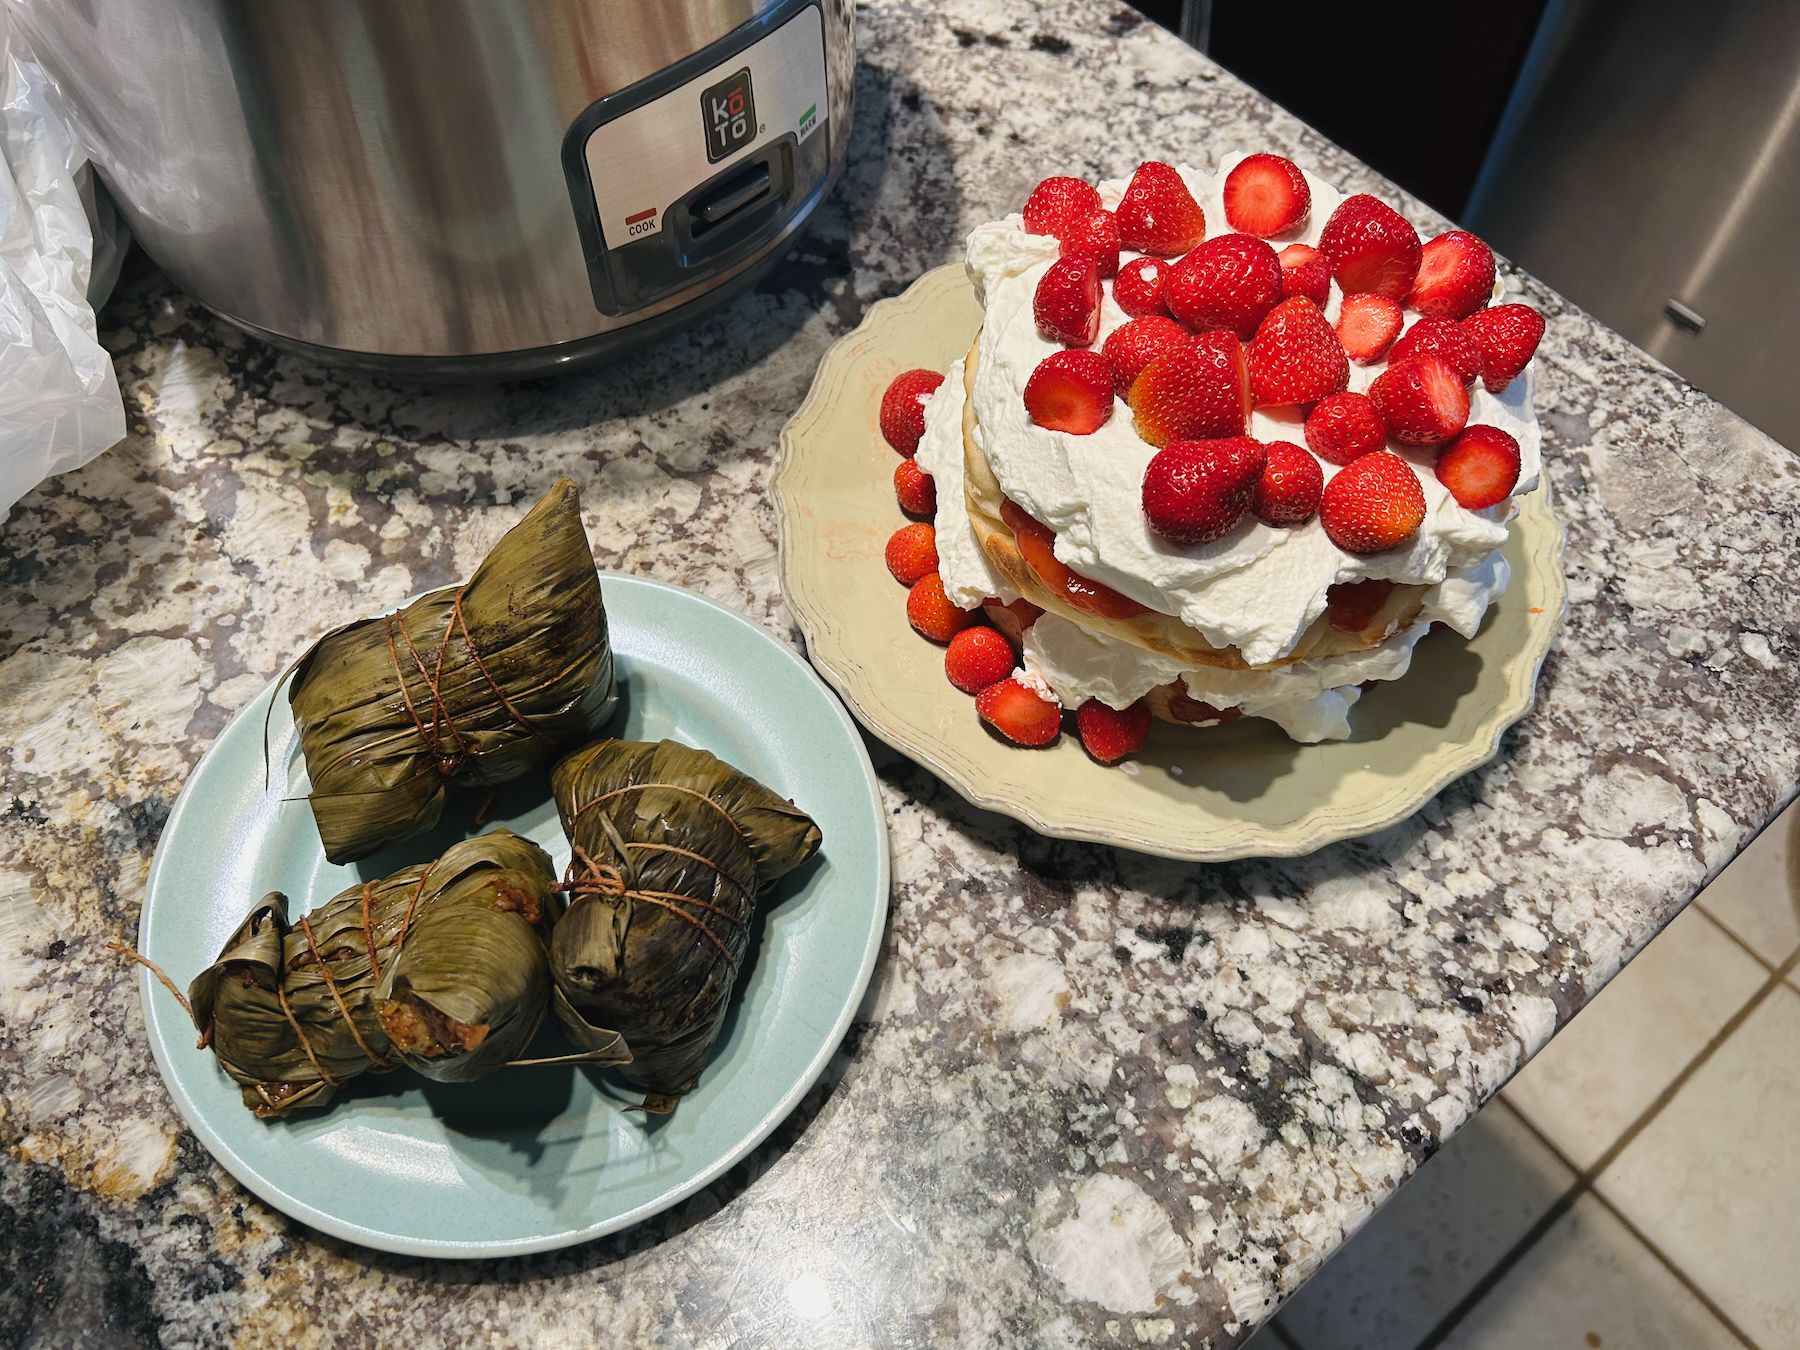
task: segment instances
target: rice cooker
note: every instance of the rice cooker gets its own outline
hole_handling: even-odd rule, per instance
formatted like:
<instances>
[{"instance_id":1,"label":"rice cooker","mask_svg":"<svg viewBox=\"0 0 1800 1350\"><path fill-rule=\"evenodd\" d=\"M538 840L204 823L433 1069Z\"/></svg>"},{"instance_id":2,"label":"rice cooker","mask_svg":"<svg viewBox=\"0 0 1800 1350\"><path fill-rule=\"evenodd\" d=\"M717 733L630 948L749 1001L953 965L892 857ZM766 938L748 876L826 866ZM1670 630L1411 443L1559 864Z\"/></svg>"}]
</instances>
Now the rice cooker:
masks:
<instances>
[{"instance_id":1,"label":"rice cooker","mask_svg":"<svg viewBox=\"0 0 1800 1350\"><path fill-rule=\"evenodd\" d=\"M544 374L639 343L727 298L780 256L842 170L851 125L853 0L10 0L9 9L38 58L63 87L100 176L139 242L177 283L222 317L264 340L341 363L429 377Z\"/></svg>"}]
</instances>

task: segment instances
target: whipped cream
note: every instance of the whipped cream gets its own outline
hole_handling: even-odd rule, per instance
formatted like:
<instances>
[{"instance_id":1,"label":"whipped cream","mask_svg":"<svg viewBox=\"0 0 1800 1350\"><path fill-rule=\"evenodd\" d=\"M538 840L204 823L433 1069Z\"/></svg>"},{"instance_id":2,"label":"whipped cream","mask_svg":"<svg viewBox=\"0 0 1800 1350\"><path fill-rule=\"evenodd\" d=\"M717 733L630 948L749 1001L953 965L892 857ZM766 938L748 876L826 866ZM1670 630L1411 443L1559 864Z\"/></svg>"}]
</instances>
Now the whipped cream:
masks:
<instances>
[{"instance_id":1,"label":"whipped cream","mask_svg":"<svg viewBox=\"0 0 1800 1350\"><path fill-rule=\"evenodd\" d=\"M1037 333L1032 304L1037 281L1059 252L1055 239L1026 233L1020 216L977 227L968 240L967 265L986 306L973 394L983 450L1004 493L1056 532L1055 554L1064 564L1160 613L1176 616L1216 646L1236 645L1250 665L1263 665L1285 656L1326 606L1329 587L1370 577L1431 587L1480 564L1506 540L1513 502L1476 512L1460 507L1432 473L1433 451L1400 450L1421 481L1427 508L1424 523L1408 545L1372 555L1349 555L1331 543L1317 517L1299 527L1273 528L1251 518L1225 538L1193 548L1171 544L1149 529L1140 507L1143 473L1155 450L1137 435L1125 401L1116 399L1112 418L1092 435L1076 436L1037 427L1026 414L1021 390L1039 361L1060 348ZM1539 479L1541 444L1532 404L1533 376L1529 368L1498 397L1479 385L1471 394L1470 421L1504 428L1520 442L1522 466L1516 494L1532 490ZM1225 232L1222 181L1243 155L1229 155L1215 177L1177 166L1206 213L1209 236ZM1313 206L1304 225L1274 244L1315 243L1340 194L1308 174ZM1255 410L1248 433L1258 439L1304 443L1298 409ZM1103 306L1100 341L1128 318L1108 292ZM1352 367L1350 388L1364 391L1383 367ZM1115 206L1127 183L1116 179L1099 185L1103 204ZM939 500L962 501L947 472L939 482ZM1339 299L1335 285L1326 315L1335 314ZM1337 467L1321 464L1328 481Z\"/></svg>"},{"instance_id":2,"label":"whipped cream","mask_svg":"<svg viewBox=\"0 0 1800 1350\"><path fill-rule=\"evenodd\" d=\"M966 400L963 359L952 364L941 386L929 397L924 408L925 429L916 453L916 462L933 480L940 508L936 514L935 530L940 576L950 601L966 609L975 607L989 597L1008 604L1020 595L992 566L978 543L965 503L965 477L963 416Z\"/></svg>"}]
</instances>

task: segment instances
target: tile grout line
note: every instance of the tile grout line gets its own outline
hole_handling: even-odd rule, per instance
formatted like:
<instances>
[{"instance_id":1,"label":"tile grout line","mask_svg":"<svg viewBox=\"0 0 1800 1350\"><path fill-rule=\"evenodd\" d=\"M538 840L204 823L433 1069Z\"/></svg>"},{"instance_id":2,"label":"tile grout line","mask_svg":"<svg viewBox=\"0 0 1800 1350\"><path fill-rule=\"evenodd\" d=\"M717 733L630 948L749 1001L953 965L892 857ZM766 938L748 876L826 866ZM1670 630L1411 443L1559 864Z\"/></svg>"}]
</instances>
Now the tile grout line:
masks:
<instances>
[{"instance_id":1,"label":"tile grout line","mask_svg":"<svg viewBox=\"0 0 1800 1350\"><path fill-rule=\"evenodd\" d=\"M1723 919L1704 904L1704 891L1691 903L1696 910L1725 936L1766 970L1776 970L1779 963L1763 955L1741 936Z\"/></svg>"},{"instance_id":2,"label":"tile grout line","mask_svg":"<svg viewBox=\"0 0 1800 1350\"><path fill-rule=\"evenodd\" d=\"M1548 1230L1569 1211L1583 1194L1594 1193L1593 1182L1626 1148L1697 1071L1800 962L1798 950L1779 966L1772 969L1765 980L1638 1117L1627 1126L1618 1140L1587 1169L1575 1168L1576 1179L1539 1219L1416 1344L1413 1350L1435 1350L1462 1319L1498 1284ZM1645 1246L1712 1312L1713 1302L1693 1286L1690 1277L1675 1267L1661 1251L1646 1241ZM1507 1102L1508 1109L1529 1127L1565 1165L1574 1166L1518 1108ZM1714 1311L1723 1325L1753 1350L1755 1345L1728 1319Z\"/></svg>"},{"instance_id":3,"label":"tile grout line","mask_svg":"<svg viewBox=\"0 0 1800 1350\"><path fill-rule=\"evenodd\" d=\"M1749 1350L1760 1350L1754 1340L1737 1325L1698 1283L1630 1220L1594 1185L1594 1178L1584 1173L1560 1148L1508 1100L1503 1103L1511 1113L1545 1149L1577 1175L1570 1190L1577 1193L1571 1201L1571 1206L1584 1193L1604 1207L1691 1295Z\"/></svg>"}]
</instances>

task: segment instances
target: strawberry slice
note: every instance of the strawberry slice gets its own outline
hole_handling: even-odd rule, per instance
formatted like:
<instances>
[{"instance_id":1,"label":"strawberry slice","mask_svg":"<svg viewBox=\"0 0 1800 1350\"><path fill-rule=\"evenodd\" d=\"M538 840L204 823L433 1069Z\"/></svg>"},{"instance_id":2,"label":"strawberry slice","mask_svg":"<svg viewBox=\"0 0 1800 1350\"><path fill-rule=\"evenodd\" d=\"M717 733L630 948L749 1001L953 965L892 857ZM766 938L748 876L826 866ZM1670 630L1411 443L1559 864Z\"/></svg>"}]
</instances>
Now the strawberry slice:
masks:
<instances>
[{"instance_id":1,"label":"strawberry slice","mask_svg":"<svg viewBox=\"0 0 1800 1350\"><path fill-rule=\"evenodd\" d=\"M1310 207L1310 190L1304 175L1292 161L1280 156L1265 153L1248 156L1230 171L1223 186L1223 198L1226 220L1232 229L1246 235L1268 238L1293 230L1307 215Z\"/></svg>"},{"instance_id":2,"label":"strawberry slice","mask_svg":"<svg viewBox=\"0 0 1800 1350\"><path fill-rule=\"evenodd\" d=\"M1360 293L1345 296L1336 327L1337 335L1350 359L1363 366L1381 360L1402 330L1403 316L1400 304L1384 295Z\"/></svg>"},{"instance_id":3,"label":"strawberry slice","mask_svg":"<svg viewBox=\"0 0 1800 1350\"><path fill-rule=\"evenodd\" d=\"M1387 356L1391 365L1416 356L1435 356L1451 366L1467 385L1472 385L1482 371L1482 356L1479 348L1464 326L1453 320L1427 317L1416 320L1393 345Z\"/></svg>"},{"instance_id":4,"label":"strawberry slice","mask_svg":"<svg viewBox=\"0 0 1800 1350\"><path fill-rule=\"evenodd\" d=\"M1057 351L1041 361L1027 381L1023 394L1024 403L1032 422L1047 429L1078 435L1091 434L1109 419L1113 411L1114 396L1111 367L1100 353L1086 350Z\"/></svg>"},{"instance_id":5,"label":"strawberry slice","mask_svg":"<svg viewBox=\"0 0 1800 1350\"><path fill-rule=\"evenodd\" d=\"M1164 285L1163 300L1175 318L1196 332L1226 328L1242 340L1249 340L1266 314L1283 298L1282 267L1269 244L1244 234L1225 234L1203 241L1175 263Z\"/></svg>"},{"instance_id":6,"label":"strawberry slice","mask_svg":"<svg viewBox=\"0 0 1800 1350\"><path fill-rule=\"evenodd\" d=\"M1102 292L1100 266L1090 255L1063 257L1051 264L1040 278L1034 292L1033 311L1037 329L1046 340L1077 348L1090 347L1098 336Z\"/></svg>"},{"instance_id":7,"label":"strawberry slice","mask_svg":"<svg viewBox=\"0 0 1800 1350\"><path fill-rule=\"evenodd\" d=\"M1265 317L1247 351L1254 400L1258 407L1310 402L1347 388L1349 373L1347 356L1331 325L1308 298L1298 296L1285 299Z\"/></svg>"},{"instance_id":8,"label":"strawberry slice","mask_svg":"<svg viewBox=\"0 0 1800 1350\"><path fill-rule=\"evenodd\" d=\"M1162 257L1182 256L1205 237L1205 215L1177 171L1166 163L1147 161L1137 167L1115 211L1123 246L1130 251Z\"/></svg>"},{"instance_id":9,"label":"strawberry slice","mask_svg":"<svg viewBox=\"0 0 1800 1350\"><path fill-rule=\"evenodd\" d=\"M1195 337L1172 318L1160 315L1148 315L1127 321L1108 335L1101 350L1113 370L1115 390L1121 397L1127 396L1137 377L1151 361L1171 351L1193 349Z\"/></svg>"},{"instance_id":10,"label":"strawberry slice","mask_svg":"<svg viewBox=\"0 0 1800 1350\"><path fill-rule=\"evenodd\" d=\"M945 653L945 669L948 680L963 692L973 694L1010 676L1014 667L1014 651L1008 640L992 627L965 628L952 636Z\"/></svg>"},{"instance_id":11,"label":"strawberry slice","mask_svg":"<svg viewBox=\"0 0 1800 1350\"><path fill-rule=\"evenodd\" d=\"M914 455L924 432L924 404L942 383L944 377L937 372L921 368L906 371L895 377L883 394L879 411L879 425L882 434L892 448L904 457L910 458Z\"/></svg>"},{"instance_id":12,"label":"strawberry slice","mask_svg":"<svg viewBox=\"0 0 1800 1350\"><path fill-rule=\"evenodd\" d=\"M1304 295L1322 309L1329 300L1331 275L1329 260L1315 248L1302 244L1292 244L1281 250L1277 257L1283 271L1283 296Z\"/></svg>"},{"instance_id":13,"label":"strawberry slice","mask_svg":"<svg viewBox=\"0 0 1800 1350\"><path fill-rule=\"evenodd\" d=\"M1528 305L1513 303L1481 310L1462 321L1464 329L1476 343L1482 355L1482 381L1492 393L1501 393L1532 359L1545 330L1545 319Z\"/></svg>"},{"instance_id":14,"label":"strawberry slice","mask_svg":"<svg viewBox=\"0 0 1800 1350\"><path fill-rule=\"evenodd\" d=\"M1059 237L1101 208L1101 200L1097 189L1081 179L1057 175L1040 181L1029 195L1022 212L1026 229L1032 233Z\"/></svg>"},{"instance_id":15,"label":"strawberry slice","mask_svg":"<svg viewBox=\"0 0 1800 1350\"><path fill-rule=\"evenodd\" d=\"M1045 700L1033 689L1010 677L981 690L976 699L977 714L1008 741L1026 748L1039 748L1053 743L1061 733L1061 706Z\"/></svg>"},{"instance_id":16,"label":"strawberry slice","mask_svg":"<svg viewBox=\"0 0 1800 1350\"><path fill-rule=\"evenodd\" d=\"M1470 510L1481 510L1497 505L1511 495L1521 472L1521 453L1517 440L1502 429L1483 424L1470 426L1439 453L1435 467L1436 476L1460 506Z\"/></svg>"},{"instance_id":17,"label":"strawberry slice","mask_svg":"<svg viewBox=\"0 0 1800 1350\"><path fill-rule=\"evenodd\" d=\"M1337 472L1325 486L1320 508L1320 521L1332 542L1345 551L1354 554L1370 554L1398 546L1414 536L1425 515L1425 502L1421 485L1411 466L1390 450L1363 456Z\"/></svg>"},{"instance_id":18,"label":"strawberry slice","mask_svg":"<svg viewBox=\"0 0 1800 1350\"><path fill-rule=\"evenodd\" d=\"M1386 426L1374 405L1365 394L1346 391L1331 395L1318 401L1307 416L1304 426L1304 436L1308 446L1322 459L1337 466L1347 465L1362 456L1385 448L1387 436Z\"/></svg>"},{"instance_id":19,"label":"strawberry slice","mask_svg":"<svg viewBox=\"0 0 1800 1350\"><path fill-rule=\"evenodd\" d=\"M1120 264L1121 241L1114 213L1102 209L1077 222L1059 237L1061 241L1060 257L1066 258L1087 256L1095 260L1101 277L1110 278L1117 274Z\"/></svg>"},{"instance_id":20,"label":"strawberry slice","mask_svg":"<svg viewBox=\"0 0 1800 1350\"><path fill-rule=\"evenodd\" d=\"M1145 470L1141 504L1150 529L1177 544L1192 545L1213 541L1234 530L1249 512L1255 500L1267 459L1265 447L1247 436L1198 441L1178 441L1159 450Z\"/></svg>"},{"instance_id":21,"label":"strawberry slice","mask_svg":"<svg viewBox=\"0 0 1800 1350\"><path fill-rule=\"evenodd\" d=\"M1142 698L1122 709L1115 709L1096 699L1088 699L1076 711L1077 732L1085 750L1101 764L1114 764L1142 749L1151 728L1152 713Z\"/></svg>"},{"instance_id":22,"label":"strawberry slice","mask_svg":"<svg viewBox=\"0 0 1800 1350\"><path fill-rule=\"evenodd\" d=\"M1407 304L1425 316L1461 320L1485 306L1491 298L1495 279L1495 258L1488 245L1472 233L1452 229L1432 238L1422 246L1418 271Z\"/></svg>"},{"instance_id":23,"label":"strawberry slice","mask_svg":"<svg viewBox=\"0 0 1800 1350\"><path fill-rule=\"evenodd\" d=\"M1367 629L1390 597L1395 587L1393 581L1371 578L1356 582L1335 584L1328 589L1326 612L1331 628L1348 633L1360 633Z\"/></svg>"},{"instance_id":24,"label":"strawberry slice","mask_svg":"<svg viewBox=\"0 0 1800 1350\"><path fill-rule=\"evenodd\" d=\"M1156 314L1167 315L1168 311L1163 299L1163 287L1171 265L1164 260L1151 257L1140 257L1120 266L1113 288L1115 301L1124 312L1133 317L1144 317Z\"/></svg>"},{"instance_id":25,"label":"strawberry slice","mask_svg":"<svg viewBox=\"0 0 1800 1350\"><path fill-rule=\"evenodd\" d=\"M1375 293L1403 302L1410 293L1419 268L1421 249L1416 231L1395 209L1371 195L1359 194L1347 198L1334 210L1319 238L1318 248L1331 262L1333 276L1345 293Z\"/></svg>"},{"instance_id":26,"label":"strawberry slice","mask_svg":"<svg viewBox=\"0 0 1800 1350\"><path fill-rule=\"evenodd\" d=\"M1248 425L1250 384L1244 349L1230 332L1216 331L1191 336L1189 344L1152 359L1132 383L1127 398L1138 434L1149 444L1160 447L1177 440L1214 438L1241 434Z\"/></svg>"},{"instance_id":27,"label":"strawberry slice","mask_svg":"<svg viewBox=\"0 0 1800 1350\"><path fill-rule=\"evenodd\" d=\"M1385 423L1389 437L1402 445L1433 446L1444 444L1462 431L1468 419L1470 407L1468 391L1455 371L1441 359L1427 355L1392 364L1372 382L1367 395Z\"/></svg>"},{"instance_id":28,"label":"strawberry slice","mask_svg":"<svg viewBox=\"0 0 1800 1350\"><path fill-rule=\"evenodd\" d=\"M1251 508L1258 519L1271 526L1299 525L1312 516L1318 507L1323 489L1323 475L1318 461L1302 447L1286 441L1277 441L1267 444L1265 465Z\"/></svg>"},{"instance_id":29,"label":"strawberry slice","mask_svg":"<svg viewBox=\"0 0 1800 1350\"><path fill-rule=\"evenodd\" d=\"M1147 608L1112 589L1078 574L1054 556L1054 532L1009 499L1002 499L1002 518L1010 530L1027 565L1051 592L1075 608L1107 618L1126 619L1145 613Z\"/></svg>"}]
</instances>

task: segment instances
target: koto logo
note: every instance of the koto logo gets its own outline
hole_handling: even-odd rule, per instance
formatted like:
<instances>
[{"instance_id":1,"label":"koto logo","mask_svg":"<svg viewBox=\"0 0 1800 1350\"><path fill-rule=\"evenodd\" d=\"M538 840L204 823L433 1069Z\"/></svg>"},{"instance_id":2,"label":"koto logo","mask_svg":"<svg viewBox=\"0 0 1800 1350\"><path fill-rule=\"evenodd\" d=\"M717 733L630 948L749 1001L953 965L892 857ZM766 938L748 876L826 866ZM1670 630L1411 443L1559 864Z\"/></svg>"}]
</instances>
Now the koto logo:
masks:
<instances>
[{"instance_id":1,"label":"koto logo","mask_svg":"<svg viewBox=\"0 0 1800 1350\"><path fill-rule=\"evenodd\" d=\"M709 162L716 162L754 140L757 127L750 71L747 66L706 89L701 96L702 114Z\"/></svg>"}]
</instances>

